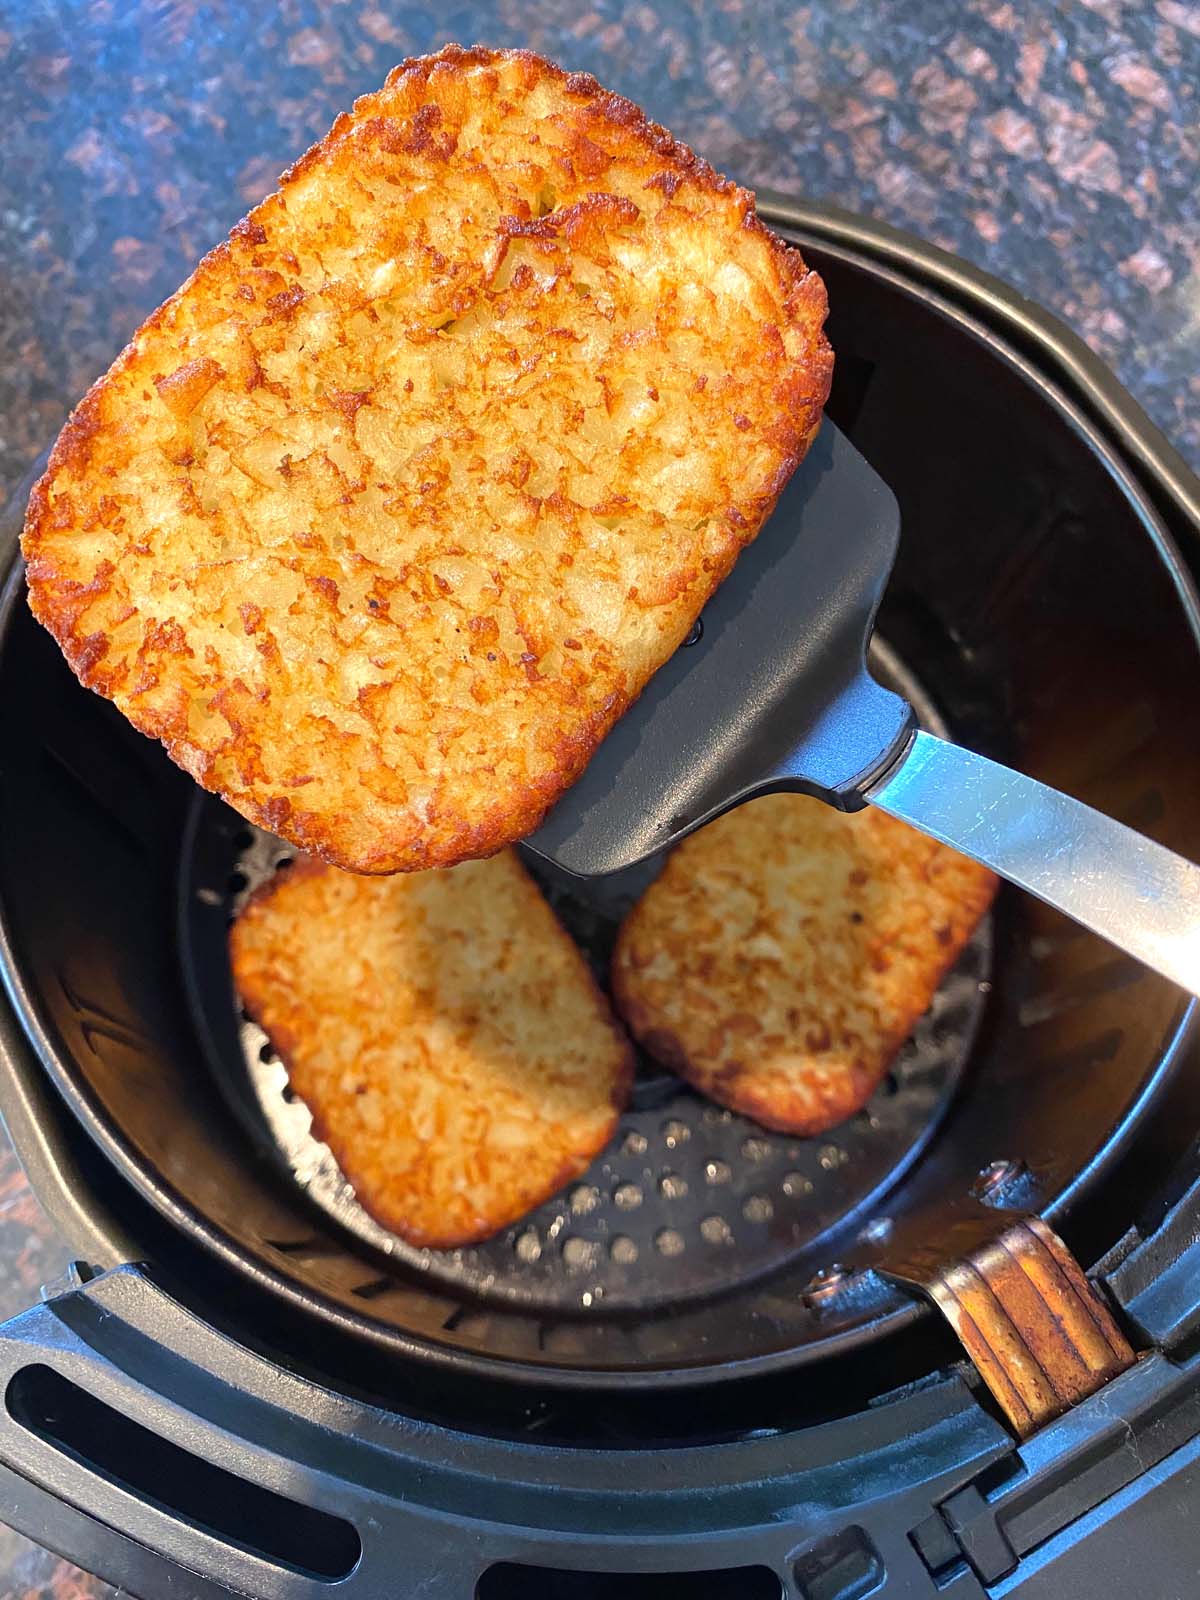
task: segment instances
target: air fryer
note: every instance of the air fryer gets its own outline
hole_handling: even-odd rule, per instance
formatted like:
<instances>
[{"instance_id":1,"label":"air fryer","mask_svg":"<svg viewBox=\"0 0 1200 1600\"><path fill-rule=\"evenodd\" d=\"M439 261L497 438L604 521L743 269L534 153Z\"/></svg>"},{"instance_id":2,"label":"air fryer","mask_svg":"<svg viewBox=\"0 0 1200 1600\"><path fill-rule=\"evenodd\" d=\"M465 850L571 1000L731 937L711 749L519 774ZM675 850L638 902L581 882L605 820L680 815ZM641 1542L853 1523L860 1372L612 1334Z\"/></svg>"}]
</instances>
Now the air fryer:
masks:
<instances>
[{"instance_id":1,"label":"air fryer","mask_svg":"<svg viewBox=\"0 0 1200 1600\"><path fill-rule=\"evenodd\" d=\"M5 592L1 663L0 903L6 984L4 1101L35 1178L81 1242L78 1278L4 1331L0 1466L16 1523L148 1597L182 1569L193 1592L505 1595L639 1595L718 1595L978 1594L1049 1572L1045 1551L1080 1517L1080 1494L1033 1518L1030 1486L1081 1437L1081 1417L1132 1417L1104 1459L1139 1477L1138 1429L1187 1389L1186 1363L1126 1305L1156 1280L1144 1240L1183 1196L1200 1115L1191 1008L1172 986L1033 901L1006 889L866 1109L820 1139L794 1140L715 1107L647 1060L614 1143L572 1188L486 1244L450 1252L421 1251L387 1235L357 1206L262 1035L237 1009L224 942L238 899L291 852L191 783L107 704L83 690L27 610L17 561ZM1194 859L1200 857L1200 618L1185 562L1200 550L1189 481L1117 388L1056 328L914 243L823 211L764 207L827 279L838 368L829 413L898 494L905 533L879 620L877 670L901 684L929 725L1096 806ZM1044 1427L1014 1427L924 1294L953 1263L1038 1217L1112 1277L1095 1291L1142 1359ZM618 919L642 880L611 884L602 910L538 868L561 919L602 973Z\"/></svg>"}]
</instances>

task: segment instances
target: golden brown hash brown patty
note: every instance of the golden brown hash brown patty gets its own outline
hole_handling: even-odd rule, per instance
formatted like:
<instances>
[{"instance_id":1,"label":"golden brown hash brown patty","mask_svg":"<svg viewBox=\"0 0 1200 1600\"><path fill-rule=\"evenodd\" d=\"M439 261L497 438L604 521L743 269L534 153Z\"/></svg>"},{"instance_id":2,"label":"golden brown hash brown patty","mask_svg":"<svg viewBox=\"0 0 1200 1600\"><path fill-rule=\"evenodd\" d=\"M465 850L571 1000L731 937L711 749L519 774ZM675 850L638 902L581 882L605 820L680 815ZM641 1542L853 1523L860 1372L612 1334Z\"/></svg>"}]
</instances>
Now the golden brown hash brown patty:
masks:
<instances>
[{"instance_id":1,"label":"golden brown hash brown patty","mask_svg":"<svg viewBox=\"0 0 1200 1600\"><path fill-rule=\"evenodd\" d=\"M308 860L279 875L251 900L230 933L233 976L246 1007L264 1028L362 1205L381 1225L417 1244L447 1248L486 1238L539 1204L584 1170L613 1134L632 1081L632 1050L578 952L511 851L446 870L381 879L355 876Z\"/></svg>"},{"instance_id":2,"label":"golden brown hash brown patty","mask_svg":"<svg viewBox=\"0 0 1200 1600\"><path fill-rule=\"evenodd\" d=\"M836 1124L864 1105L992 900L997 882L990 872L872 807L849 816L810 798L781 793L745 805L695 834L678 848L621 929L614 957L613 988L617 1006L642 1046L715 1100L777 1131L811 1136Z\"/></svg>"},{"instance_id":3,"label":"golden brown hash brown patty","mask_svg":"<svg viewBox=\"0 0 1200 1600\"><path fill-rule=\"evenodd\" d=\"M383 89L358 101L141 330L68 421L30 503L24 537L31 603L83 683L107 696L193 776L255 821L343 868L384 874L485 855L533 828L690 624L767 516L818 425L831 374L822 282L756 219L752 196L721 177L626 101L529 53L450 49L397 67Z\"/></svg>"}]
</instances>

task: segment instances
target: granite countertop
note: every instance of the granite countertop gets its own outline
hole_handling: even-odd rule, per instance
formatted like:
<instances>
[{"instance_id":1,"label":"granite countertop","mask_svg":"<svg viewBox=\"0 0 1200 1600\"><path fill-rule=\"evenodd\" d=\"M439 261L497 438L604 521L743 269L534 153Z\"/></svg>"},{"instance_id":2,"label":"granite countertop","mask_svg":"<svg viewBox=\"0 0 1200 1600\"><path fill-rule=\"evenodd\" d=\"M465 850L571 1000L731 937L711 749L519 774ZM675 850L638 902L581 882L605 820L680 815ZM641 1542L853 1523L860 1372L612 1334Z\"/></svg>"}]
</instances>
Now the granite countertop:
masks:
<instances>
[{"instance_id":1,"label":"granite countertop","mask_svg":"<svg viewBox=\"0 0 1200 1600\"><path fill-rule=\"evenodd\" d=\"M989 269L1066 318L1108 362L1188 460L1200 466L1200 11L1198 0L1022 0L812 0L579 0L507 0L434 8L372 0L291 0L264 6L187 0L0 0L0 492L7 494L57 430L67 410L145 316L355 95L378 84L396 60L451 40L528 45L631 96L729 175L883 217ZM0 1317L19 1310L67 1259L9 1151L0 1148ZM0 1596L93 1596L113 1591L0 1528Z\"/></svg>"}]
</instances>

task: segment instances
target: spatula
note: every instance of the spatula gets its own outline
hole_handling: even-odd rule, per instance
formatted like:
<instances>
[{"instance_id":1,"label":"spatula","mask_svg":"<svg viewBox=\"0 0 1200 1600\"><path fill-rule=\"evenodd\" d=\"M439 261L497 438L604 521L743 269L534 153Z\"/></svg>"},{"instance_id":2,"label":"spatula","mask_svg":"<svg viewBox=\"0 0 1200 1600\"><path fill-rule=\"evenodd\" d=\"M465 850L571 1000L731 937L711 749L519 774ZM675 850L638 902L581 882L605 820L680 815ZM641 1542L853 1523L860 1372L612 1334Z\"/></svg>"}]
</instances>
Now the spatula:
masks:
<instances>
[{"instance_id":1,"label":"spatula","mask_svg":"<svg viewBox=\"0 0 1200 1600\"><path fill-rule=\"evenodd\" d=\"M768 523L705 609L701 637L666 663L597 752L586 771L527 844L574 876L592 878L630 868L737 804L777 789L805 792L847 811L872 803L993 869L1195 994L1200 994L1200 868L1093 809L1017 772L916 728L911 706L868 674L865 657L879 602L894 560L900 533L899 506L886 484L828 420Z\"/></svg>"}]
</instances>

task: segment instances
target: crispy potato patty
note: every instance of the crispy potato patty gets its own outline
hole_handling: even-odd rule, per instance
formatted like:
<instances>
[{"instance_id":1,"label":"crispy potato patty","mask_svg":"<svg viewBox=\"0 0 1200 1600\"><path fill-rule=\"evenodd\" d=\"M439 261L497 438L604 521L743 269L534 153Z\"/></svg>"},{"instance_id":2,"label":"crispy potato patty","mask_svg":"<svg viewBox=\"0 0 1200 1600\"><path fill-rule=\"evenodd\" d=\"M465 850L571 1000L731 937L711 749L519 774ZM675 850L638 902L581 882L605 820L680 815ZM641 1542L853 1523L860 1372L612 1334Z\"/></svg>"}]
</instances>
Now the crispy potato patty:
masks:
<instances>
[{"instance_id":1,"label":"crispy potato patty","mask_svg":"<svg viewBox=\"0 0 1200 1600\"><path fill-rule=\"evenodd\" d=\"M622 927L614 955L613 990L618 1009L643 1047L712 1098L780 1132L809 1135L824 1131L859 1109L870 1096L994 897L996 881L991 872L873 807L849 816L808 797L782 793L746 804L696 833L679 847Z\"/></svg>"},{"instance_id":2,"label":"crispy potato patty","mask_svg":"<svg viewBox=\"0 0 1200 1600\"><path fill-rule=\"evenodd\" d=\"M752 196L719 176L626 101L529 53L454 48L404 64L336 123L145 325L68 421L30 503L23 540L31 603L83 683L108 697L191 774L254 821L334 864L366 874L421 869L488 854L534 828L649 677L682 641L703 604L764 521L818 426L831 375L822 282L756 219Z\"/></svg>"},{"instance_id":3,"label":"crispy potato patty","mask_svg":"<svg viewBox=\"0 0 1200 1600\"><path fill-rule=\"evenodd\" d=\"M632 1082L632 1050L578 952L511 851L452 869L380 879L347 874L312 861L300 862L253 897L229 935L234 979L247 1008L267 1033L363 1207L384 1227L417 1244L448 1248L486 1238L548 1198L586 1167L612 1136Z\"/></svg>"}]
</instances>

